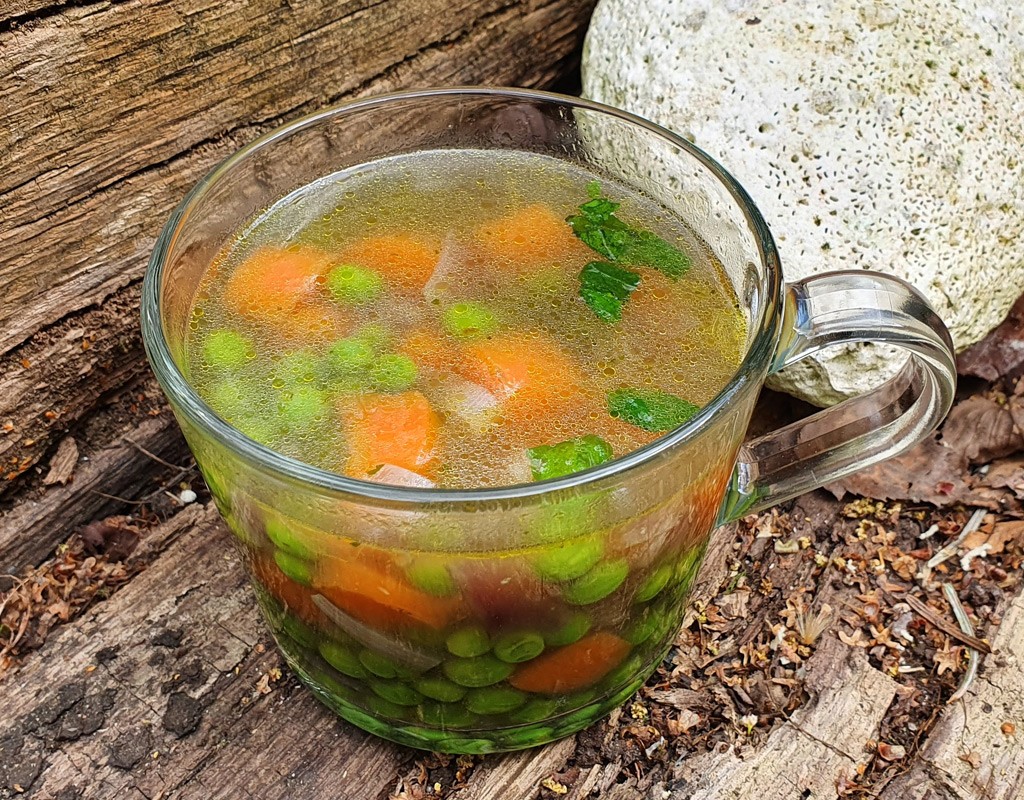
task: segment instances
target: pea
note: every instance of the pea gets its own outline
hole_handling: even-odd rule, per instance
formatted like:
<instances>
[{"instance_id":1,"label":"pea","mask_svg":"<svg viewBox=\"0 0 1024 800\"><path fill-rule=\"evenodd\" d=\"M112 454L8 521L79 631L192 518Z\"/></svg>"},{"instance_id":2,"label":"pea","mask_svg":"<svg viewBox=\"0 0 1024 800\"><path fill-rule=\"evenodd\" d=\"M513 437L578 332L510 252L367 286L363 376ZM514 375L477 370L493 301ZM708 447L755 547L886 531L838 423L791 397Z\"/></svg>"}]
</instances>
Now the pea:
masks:
<instances>
[{"instance_id":1,"label":"pea","mask_svg":"<svg viewBox=\"0 0 1024 800\"><path fill-rule=\"evenodd\" d=\"M350 649L334 641L327 640L320 643L319 650L321 655L334 669L343 674L356 679L365 679L368 673L356 654Z\"/></svg>"},{"instance_id":2,"label":"pea","mask_svg":"<svg viewBox=\"0 0 1024 800\"><path fill-rule=\"evenodd\" d=\"M492 686L471 690L465 700L466 708L471 712L482 715L490 715L507 713L521 706L528 700L524 693L510 687Z\"/></svg>"},{"instance_id":3,"label":"pea","mask_svg":"<svg viewBox=\"0 0 1024 800\"><path fill-rule=\"evenodd\" d=\"M645 613L623 634L623 638L628 642L634 645L638 645L648 640L658 629L662 624L662 620L660 615L650 609L645 609Z\"/></svg>"},{"instance_id":4,"label":"pea","mask_svg":"<svg viewBox=\"0 0 1024 800\"><path fill-rule=\"evenodd\" d=\"M678 594L683 595L687 593L701 566L706 546L698 546L688 551L685 556L681 559L677 568L677 573L679 580L679 585Z\"/></svg>"},{"instance_id":5,"label":"pea","mask_svg":"<svg viewBox=\"0 0 1024 800\"><path fill-rule=\"evenodd\" d=\"M382 277L374 271L349 264L343 264L333 268L326 276L326 287L331 296L335 301L345 305L360 305L376 299L384 291L384 282Z\"/></svg>"},{"instance_id":6,"label":"pea","mask_svg":"<svg viewBox=\"0 0 1024 800\"><path fill-rule=\"evenodd\" d=\"M355 336L361 340L369 344L375 354L382 352L387 349L392 345L393 339L392 335L385 326L379 323L366 323L360 327Z\"/></svg>"},{"instance_id":7,"label":"pea","mask_svg":"<svg viewBox=\"0 0 1024 800\"><path fill-rule=\"evenodd\" d=\"M520 723L529 723L542 722L550 719L558 713L559 704L557 700L546 698L535 698L530 700L522 707L509 714L508 719L513 722Z\"/></svg>"},{"instance_id":8,"label":"pea","mask_svg":"<svg viewBox=\"0 0 1024 800\"><path fill-rule=\"evenodd\" d=\"M465 695L467 690L462 686L456 684L440 676L426 676L417 680L414 684L415 689L423 695L434 700L446 703L452 703L461 700Z\"/></svg>"},{"instance_id":9,"label":"pea","mask_svg":"<svg viewBox=\"0 0 1024 800\"><path fill-rule=\"evenodd\" d=\"M250 359L255 358L255 349L251 340L236 331L221 329L210 334L203 346L203 356L206 362L216 368L235 368L243 365Z\"/></svg>"},{"instance_id":10,"label":"pea","mask_svg":"<svg viewBox=\"0 0 1024 800\"><path fill-rule=\"evenodd\" d=\"M592 532L597 526L598 508L598 496L592 494L571 497L539 507L531 516L528 523L528 532L534 539L544 542L555 542L579 537L583 534Z\"/></svg>"},{"instance_id":11,"label":"pea","mask_svg":"<svg viewBox=\"0 0 1024 800\"><path fill-rule=\"evenodd\" d=\"M288 577L294 581L308 587L312 581L313 566L310 562L282 550L275 549L274 560L279 569Z\"/></svg>"},{"instance_id":12,"label":"pea","mask_svg":"<svg viewBox=\"0 0 1024 800\"><path fill-rule=\"evenodd\" d=\"M471 339L484 337L489 335L497 329L497 321L493 313L481 304L470 302L461 302L448 307L442 314L442 324L447 333L457 338L464 339Z\"/></svg>"},{"instance_id":13,"label":"pea","mask_svg":"<svg viewBox=\"0 0 1024 800\"><path fill-rule=\"evenodd\" d=\"M623 582L628 574L628 564L624 559L602 563L580 578L562 588L562 596L568 602L574 605L585 605L597 602L613 593Z\"/></svg>"},{"instance_id":14,"label":"pea","mask_svg":"<svg viewBox=\"0 0 1024 800\"><path fill-rule=\"evenodd\" d=\"M421 694L411 687L403 683L372 680L368 682L372 691L379 697L401 706L411 706L416 705L424 698Z\"/></svg>"},{"instance_id":15,"label":"pea","mask_svg":"<svg viewBox=\"0 0 1024 800\"><path fill-rule=\"evenodd\" d=\"M377 695L369 694L364 701L365 705L376 715L394 719L405 719L410 712L410 708L381 697Z\"/></svg>"},{"instance_id":16,"label":"pea","mask_svg":"<svg viewBox=\"0 0 1024 800\"><path fill-rule=\"evenodd\" d=\"M493 752L497 749L496 744L490 740L452 737L440 740L438 749L443 752L459 753L464 754L485 754Z\"/></svg>"},{"instance_id":17,"label":"pea","mask_svg":"<svg viewBox=\"0 0 1024 800\"><path fill-rule=\"evenodd\" d=\"M485 630L479 626L472 626L456 630L446 638L446 648L454 655L465 658L471 658L482 655L490 649L490 639Z\"/></svg>"},{"instance_id":18,"label":"pea","mask_svg":"<svg viewBox=\"0 0 1024 800\"><path fill-rule=\"evenodd\" d=\"M313 650L317 650L321 636L314 630L290 614L285 614L280 619L279 626L281 631L301 646Z\"/></svg>"},{"instance_id":19,"label":"pea","mask_svg":"<svg viewBox=\"0 0 1024 800\"><path fill-rule=\"evenodd\" d=\"M659 594L667 585L673 574L674 570L672 566L668 564L663 564L656 569L644 582L637 591L634 597L635 602L642 603L649 601Z\"/></svg>"},{"instance_id":20,"label":"pea","mask_svg":"<svg viewBox=\"0 0 1024 800\"><path fill-rule=\"evenodd\" d=\"M460 704L436 703L426 701L419 704L417 711L417 717L425 724L445 728L464 728L472 726L476 721L476 717Z\"/></svg>"},{"instance_id":21,"label":"pea","mask_svg":"<svg viewBox=\"0 0 1024 800\"><path fill-rule=\"evenodd\" d=\"M318 359L313 353L307 350L300 350L286 355L280 358L273 369L274 376L273 387L278 388L311 383L316 380L318 372Z\"/></svg>"},{"instance_id":22,"label":"pea","mask_svg":"<svg viewBox=\"0 0 1024 800\"><path fill-rule=\"evenodd\" d=\"M395 353L381 356L370 368L370 377L376 389L386 392L403 392L410 388L415 382L418 376L418 369L412 359L405 355Z\"/></svg>"},{"instance_id":23,"label":"pea","mask_svg":"<svg viewBox=\"0 0 1024 800\"><path fill-rule=\"evenodd\" d=\"M412 672L405 667L397 664L386 657L368 649L359 652L359 660L365 668L378 677L387 679L412 677Z\"/></svg>"},{"instance_id":24,"label":"pea","mask_svg":"<svg viewBox=\"0 0 1024 800\"><path fill-rule=\"evenodd\" d=\"M308 428L317 421L326 417L328 412L327 395L313 386L301 385L283 392L277 403L278 416L289 429L299 429Z\"/></svg>"},{"instance_id":25,"label":"pea","mask_svg":"<svg viewBox=\"0 0 1024 800\"><path fill-rule=\"evenodd\" d=\"M585 539L566 542L556 547L545 550L533 556L532 563L535 570L542 579L553 581L566 581L579 578L595 566L603 556L604 548L600 539L593 537Z\"/></svg>"},{"instance_id":26,"label":"pea","mask_svg":"<svg viewBox=\"0 0 1024 800\"><path fill-rule=\"evenodd\" d=\"M644 666L645 659L640 654L634 654L628 658L604 677L602 681L603 685L612 689L616 689L632 682L637 681L642 677L641 672Z\"/></svg>"},{"instance_id":27,"label":"pea","mask_svg":"<svg viewBox=\"0 0 1024 800\"><path fill-rule=\"evenodd\" d=\"M551 741L555 736L554 728L543 726L531 726L524 729L500 733L499 740L503 746L514 749L533 747Z\"/></svg>"},{"instance_id":28,"label":"pea","mask_svg":"<svg viewBox=\"0 0 1024 800\"><path fill-rule=\"evenodd\" d=\"M513 632L501 635L494 643L494 654L503 661L510 663L519 663L527 661L539 655L544 649L545 645L543 637L539 634L534 632Z\"/></svg>"},{"instance_id":29,"label":"pea","mask_svg":"<svg viewBox=\"0 0 1024 800\"><path fill-rule=\"evenodd\" d=\"M365 374L369 369L376 355L376 350L372 342L360 336L353 336L336 341L329 349L325 357L328 372L332 378L355 379Z\"/></svg>"},{"instance_id":30,"label":"pea","mask_svg":"<svg viewBox=\"0 0 1024 800\"><path fill-rule=\"evenodd\" d=\"M469 688L479 688L497 683L509 677L513 671L513 666L488 655L484 655L473 658L463 658L451 660L444 663L443 669L447 677L456 683Z\"/></svg>"},{"instance_id":31,"label":"pea","mask_svg":"<svg viewBox=\"0 0 1024 800\"><path fill-rule=\"evenodd\" d=\"M586 708L566 715L558 719L555 732L559 737L574 732L587 726L599 718L605 713L600 706Z\"/></svg>"},{"instance_id":32,"label":"pea","mask_svg":"<svg viewBox=\"0 0 1024 800\"><path fill-rule=\"evenodd\" d=\"M444 730L436 730L417 727L407 727L396 730L404 738L396 738L396 741L416 747L431 749L440 741L451 737L451 732Z\"/></svg>"},{"instance_id":33,"label":"pea","mask_svg":"<svg viewBox=\"0 0 1024 800\"><path fill-rule=\"evenodd\" d=\"M244 416L250 413L251 407L250 399L239 385L233 381L223 380L211 384L203 394L204 399L211 408L220 416L229 422L233 422L236 417Z\"/></svg>"},{"instance_id":34,"label":"pea","mask_svg":"<svg viewBox=\"0 0 1024 800\"><path fill-rule=\"evenodd\" d=\"M439 597L449 597L455 595L458 591L458 586L443 562L426 557L420 557L406 569L406 576L415 587L431 595Z\"/></svg>"},{"instance_id":35,"label":"pea","mask_svg":"<svg viewBox=\"0 0 1024 800\"><path fill-rule=\"evenodd\" d=\"M268 514L264 522L264 529L267 536L277 548L289 554L308 560L316 558L316 552L304 539L301 534L296 533L289 525L276 515Z\"/></svg>"},{"instance_id":36,"label":"pea","mask_svg":"<svg viewBox=\"0 0 1024 800\"><path fill-rule=\"evenodd\" d=\"M251 414L239 414L231 418L225 417L236 429L252 440L267 446L273 446L278 438L279 428L263 416L255 413Z\"/></svg>"},{"instance_id":37,"label":"pea","mask_svg":"<svg viewBox=\"0 0 1024 800\"><path fill-rule=\"evenodd\" d=\"M589 617L579 612L573 612L572 616L556 630L545 634L545 641L548 646L564 646L579 640L590 630L592 623Z\"/></svg>"}]
</instances>

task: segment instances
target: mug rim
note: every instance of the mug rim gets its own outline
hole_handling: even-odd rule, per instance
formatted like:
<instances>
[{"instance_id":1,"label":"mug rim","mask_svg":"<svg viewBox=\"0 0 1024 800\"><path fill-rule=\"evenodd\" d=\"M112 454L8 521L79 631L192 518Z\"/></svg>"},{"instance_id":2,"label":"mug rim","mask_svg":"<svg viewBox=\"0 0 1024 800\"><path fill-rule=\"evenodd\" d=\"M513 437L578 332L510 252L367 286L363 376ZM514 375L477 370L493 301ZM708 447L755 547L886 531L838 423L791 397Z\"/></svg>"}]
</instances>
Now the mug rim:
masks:
<instances>
[{"instance_id":1,"label":"mug rim","mask_svg":"<svg viewBox=\"0 0 1024 800\"><path fill-rule=\"evenodd\" d=\"M781 331L783 282L777 248L765 220L746 191L719 162L692 143L664 127L632 113L594 101L546 91L508 87L456 86L398 91L347 101L309 114L279 126L237 150L212 169L185 195L161 230L144 275L141 303L141 323L144 346L152 369L175 410L183 413L191 424L246 461L290 479L328 491L404 505L489 503L538 496L581 487L627 472L697 438L749 383L768 370ZM236 166L260 149L328 119L353 114L397 102L455 97L519 99L589 111L618 119L657 135L702 164L724 186L750 226L765 273L760 283L764 298L757 316L750 319L754 334L740 364L724 387L687 422L642 447L600 465L562 477L498 487L463 489L408 487L356 479L310 465L280 453L249 438L217 415L187 380L172 357L161 317L163 271L178 233L202 197Z\"/></svg>"}]
</instances>

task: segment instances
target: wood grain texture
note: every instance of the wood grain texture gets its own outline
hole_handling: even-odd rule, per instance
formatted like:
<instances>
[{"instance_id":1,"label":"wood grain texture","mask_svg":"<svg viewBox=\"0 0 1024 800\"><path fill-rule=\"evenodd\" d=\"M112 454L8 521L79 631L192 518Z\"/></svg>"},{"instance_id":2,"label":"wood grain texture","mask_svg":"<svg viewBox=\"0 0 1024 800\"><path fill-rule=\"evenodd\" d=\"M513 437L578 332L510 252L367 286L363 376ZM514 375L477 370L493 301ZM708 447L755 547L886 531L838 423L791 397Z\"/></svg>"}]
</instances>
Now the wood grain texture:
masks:
<instances>
[{"instance_id":1,"label":"wood grain texture","mask_svg":"<svg viewBox=\"0 0 1024 800\"><path fill-rule=\"evenodd\" d=\"M27 0L0 12L0 103L5 119L0 134L0 352L0 493L18 487L18 478L45 457L68 429L90 414L102 398L137 379L145 369L137 321L139 283L159 229L190 186L230 152L285 120L349 97L413 86L478 83L545 86L563 77L575 62L594 0L408 0L283 3L273 0L215 3L198 0L137 0L43 5Z\"/></svg>"}]
</instances>

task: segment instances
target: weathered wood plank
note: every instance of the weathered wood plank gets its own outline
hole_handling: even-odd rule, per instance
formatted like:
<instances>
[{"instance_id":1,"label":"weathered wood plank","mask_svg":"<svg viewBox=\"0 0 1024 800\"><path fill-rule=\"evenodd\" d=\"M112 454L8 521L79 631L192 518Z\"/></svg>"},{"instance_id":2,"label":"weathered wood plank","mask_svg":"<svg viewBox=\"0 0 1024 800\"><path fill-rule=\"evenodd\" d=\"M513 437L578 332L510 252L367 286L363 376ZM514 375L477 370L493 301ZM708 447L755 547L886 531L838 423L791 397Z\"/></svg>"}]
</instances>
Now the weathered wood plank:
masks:
<instances>
[{"instance_id":1,"label":"weathered wood plank","mask_svg":"<svg viewBox=\"0 0 1024 800\"><path fill-rule=\"evenodd\" d=\"M11 114L0 131L0 297L0 413L0 467L0 492L17 484L15 479L39 461L65 431L92 412L101 398L132 381L145 369L137 321L140 278L160 227L191 184L233 150L287 118L355 94L377 93L405 86L469 83L548 85L564 76L576 57L593 0L495 0L448 5L437 0L393 0L363 13L359 4L202 3L196 0L155 3L153 13L139 11L140 2L72 5L33 24L0 33L0 91Z\"/></svg>"},{"instance_id":2,"label":"weathered wood plank","mask_svg":"<svg viewBox=\"0 0 1024 800\"><path fill-rule=\"evenodd\" d=\"M172 2L71 5L64 12L0 34L0 86L4 86L6 123L0 130L0 248L5 254L0 266L0 352L6 351L40 328L99 301L139 278L159 227L184 191L219 159L280 120L346 97L415 84L489 83L546 84L560 76L577 49L592 3L586 0L355 0L339 3L281 3L274 0L234 3L176 0Z\"/></svg>"},{"instance_id":3,"label":"weathered wood plank","mask_svg":"<svg viewBox=\"0 0 1024 800\"><path fill-rule=\"evenodd\" d=\"M1024 792L1024 620L1024 594L1011 602L992 641L993 654L985 658L979 677L962 701L947 707L931 733L921 753L921 760L909 773L891 784L882 796L883 800L1018 800Z\"/></svg>"},{"instance_id":4,"label":"weathered wood plank","mask_svg":"<svg viewBox=\"0 0 1024 800\"><path fill-rule=\"evenodd\" d=\"M877 737L878 725L895 695L896 683L870 665L863 651L849 649L830 633L807 665L807 690L815 697L794 714L791 720L772 731L765 743L749 752L714 753L692 759L677 774L689 784L687 796L693 800L790 800L807 796L816 800L834 800L838 797L837 784L841 778L853 779L857 764L867 761L866 742Z\"/></svg>"}]
</instances>

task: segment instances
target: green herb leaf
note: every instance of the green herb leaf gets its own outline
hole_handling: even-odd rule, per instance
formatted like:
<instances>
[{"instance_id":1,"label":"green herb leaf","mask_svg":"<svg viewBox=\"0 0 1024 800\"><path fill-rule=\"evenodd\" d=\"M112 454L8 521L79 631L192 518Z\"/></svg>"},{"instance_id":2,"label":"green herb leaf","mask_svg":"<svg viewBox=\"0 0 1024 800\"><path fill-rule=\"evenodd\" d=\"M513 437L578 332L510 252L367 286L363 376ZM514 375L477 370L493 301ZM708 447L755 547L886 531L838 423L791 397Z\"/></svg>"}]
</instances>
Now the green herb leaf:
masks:
<instances>
[{"instance_id":1,"label":"green herb leaf","mask_svg":"<svg viewBox=\"0 0 1024 800\"><path fill-rule=\"evenodd\" d=\"M639 285L640 277L637 273L618 267L606 262L589 262L580 273L580 296L593 311L605 322L614 322L621 319L622 305Z\"/></svg>"},{"instance_id":2,"label":"green herb leaf","mask_svg":"<svg viewBox=\"0 0 1024 800\"><path fill-rule=\"evenodd\" d=\"M637 230L630 233L632 237L622 256L623 261L630 264L649 267L657 270L674 280L682 276L692 265L691 258L656 235L648 231Z\"/></svg>"},{"instance_id":3,"label":"green herb leaf","mask_svg":"<svg viewBox=\"0 0 1024 800\"><path fill-rule=\"evenodd\" d=\"M647 230L630 227L614 214L621 205L601 195L600 185L596 180L587 184L587 193L591 199L579 206L579 213L568 217L567 221L579 239L609 260L657 269L673 279L678 279L691 265L691 258L655 234Z\"/></svg>"},{"instance_id":4,"label":"green herb leaf","mask_svg":"<svg viewBox=\"0 0 1024 800\"><path fill-rule=\"evenodd\" d=\"M608 410L612 416L651 432L662 432L671 430L683 424L701 409L694 404L674 395L657 390L621 389L609 393L607 398Z\"/></svg>"},{"instance_id":5,"label":"green herb leaf","mask_svg":"<svg viewBox=\"0 0 1024 800\"><path fill-rule=\"evenodd\" d=\"M608 461L613 456L611 446L599 436L590 434L583 436L551 445L541 445L527 450L534 481L560 477L584 470Z\"/></svg>"}]
</instances>

